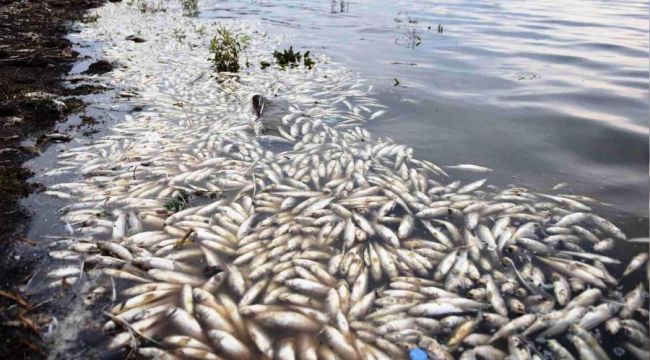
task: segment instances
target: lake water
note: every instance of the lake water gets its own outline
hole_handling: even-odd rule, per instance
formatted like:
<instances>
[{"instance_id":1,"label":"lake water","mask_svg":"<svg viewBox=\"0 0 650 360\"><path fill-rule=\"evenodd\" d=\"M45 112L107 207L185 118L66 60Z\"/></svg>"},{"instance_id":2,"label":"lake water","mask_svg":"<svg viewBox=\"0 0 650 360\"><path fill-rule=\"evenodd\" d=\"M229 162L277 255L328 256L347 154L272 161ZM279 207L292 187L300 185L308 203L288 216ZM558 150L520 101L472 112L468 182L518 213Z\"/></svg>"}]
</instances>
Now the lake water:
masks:
<instances>
[{"instance_id":1,"label":"lake water","mask_svg":"<svg viewBox=\"0 0 650 360\"><path fill-rule=\"evenodd\" d=\"M224 18L257 20L272 34L287 34L286 45L318 53L323 52L369 81L375 88L376 96L391 109L387 116L368 125L373 134L389 136L398 142L413 146L419 155L441 164L474 163L495 169L490 180L500 183L522 183L542 190L566 181L570 191L595 197L617 206L622 217L648 219L648 3L643 1L612 2L595 0L573 1L241 1L203 1L199 3L200 16L217 20Z\"/></svg>"}]
</instances>

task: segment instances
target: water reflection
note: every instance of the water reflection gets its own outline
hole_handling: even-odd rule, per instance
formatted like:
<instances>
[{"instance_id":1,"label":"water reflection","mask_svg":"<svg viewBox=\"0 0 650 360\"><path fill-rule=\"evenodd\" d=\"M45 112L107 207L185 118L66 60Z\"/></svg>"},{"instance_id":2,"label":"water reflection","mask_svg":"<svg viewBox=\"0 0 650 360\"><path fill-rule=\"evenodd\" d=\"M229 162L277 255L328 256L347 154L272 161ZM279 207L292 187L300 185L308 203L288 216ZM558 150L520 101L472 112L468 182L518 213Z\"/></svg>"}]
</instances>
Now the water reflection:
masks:
<instances>
[{"instance_id":1,"label":"water reflection","mask_svg":"<svg viewBox=\"0 0 650 360\"><path fill-rule=\"evenodd\" d=\"M346 0L332 0L331 3L331 12L332 14L341 13L349 13L349 8L350 2Z\"/></svg>"},{"instance_id":2,"label":"water reflection","mask_svg":"<svg viewBox=\"0 0 650 360\"><path fill-rule=\"evenodd\" d=\"M372 123L373 131L414 146L422 154L437 162L452 163L471 162L495 168L505 184L515 175L518 181L540 188L551 188L558 182L570 182L573 191L601 198L636 216L647 218L648 177L648 5L646 1L630 0L615 4L602 0L550 1L546 2L503 0L497 2L408 0L382 1L356 0L353 13L334 17L331 12L340 13L341 1L327 2L277 0L272 2L229 1L226 10L220 2L204 0L202 6L216 6L200 15L208 18L233 17L260 21L265 30L287 36L287 43L297 48L325 48L327 54L373 83L376 95L391 106L391 116Z\"/></svg>"}]
</instances>

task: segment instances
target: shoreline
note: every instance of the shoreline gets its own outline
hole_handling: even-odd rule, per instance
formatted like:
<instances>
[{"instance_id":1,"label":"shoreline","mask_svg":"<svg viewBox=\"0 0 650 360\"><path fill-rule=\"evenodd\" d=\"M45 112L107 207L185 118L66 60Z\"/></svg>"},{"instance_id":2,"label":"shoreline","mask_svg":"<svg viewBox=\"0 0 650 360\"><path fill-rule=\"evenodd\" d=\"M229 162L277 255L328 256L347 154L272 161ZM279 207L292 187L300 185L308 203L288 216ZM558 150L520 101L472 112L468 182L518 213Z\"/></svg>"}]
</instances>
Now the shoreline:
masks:
<instances>
[{"instance_id":1,"label":"shoreline","mask_svg":"<svg viewBox=\"0 0 650 360\"><path fill-rule=\"evenodd\" d=\"M85 106L79 98L71 97L61 103L55 99L62 96L84 95L78 91L64 86L63 76L68 73L80 55L72 49L72 44L66 37L72 30L72 21L92 21L83 17L85 11L103 4L104 0L44 0L30 3L4 0L0 9L0 39L0 119L2 123L0 130L0 195L4 201L0 202L0 213L4 219L0 224L0 248L4 255L0 261L0 289L9 292L0 298L0 336L5 340L0 343L0 353L17 358L41 358L45 356L38 332L38 324L47 317L46 306L40 306L37 316L21 304L11 297L15 295L21 296L17 288L28 280L39 257L33 252L19 250L33 246L32 242L24 236L30 221L30 214L19 204L19 200L40 189L38 184L30 183L31 171L23 166L25 162L39 155L48 145L48 141L37 141L35 146L24 146L26 141L52 132L56 123L64 121L69 115L82 112Z\"/></svg>"},{"instance_id":2,"label":"shoreline","mask_svg":"<svg viewBox=\"0 0 650 360\"><path fill-rule=\"evenodd\" d=\"M417 310L392 309L401 317L438 317L477 310L438 308L435 300L441 290L470 307L493 307L497 319L507 321L527 311L523 300L532 305L526 321L551 308L562 311L566 298L546 302L522 276L511 286L515 274L499 260L536 268L538 285L552 277L551 270L567 272L563 260L599 274L574 281L571 291L600 302L602 291L618 284L606 268L599 270L572 252L568 261L551 256L572 249L559 239L572 240L599 253L600 238L613 237L624 243L627 235L598 214L598 201L584 198L592 207L571 198L508 185L507 189L487 184L488 179L455 180L435 164L417 158L413 148L373 135L362 126L390 109L375 100L370 86L338 64L319 61L314 70L253 67L240 75L210 75L207 34L219 32L218 23L206 24L169 12L142 13L135 9L111 5L97 10L98 24L81 32L81 41L111 41L103 50L106 59L122 65L104 79L116 89L128 89L130 96L115 98L114 108L144 105L141 111L126 116L99 141L82 144L56 155L62 170L73 177L48 187L60 192L45 195L69 199L59 213L62 220L75 224L68 232L87 235L81 242L63 242L51 253L63 261L43 279L54 289L86 277L98 293L97 303L108 303L109 289L132 285L111 298L113 316L128 317L144 338L164 343L171 336L210 337L213 325L205 319L206 298L240 317L224 321L229 327L260 323L259 334L269 339L259 348L240 345L241 354L208 345L203 348L210 353L238 358L288 349L306 333L316 336L321 326L342 341L322 345L321 352L344 351L349 359L370 350L396 359L405 356L404 349L430 345L408 336L391 337L392 319L380 317L384 308L424 290L413 300ZM133 352L152 357L183 354L183 345L156 347L156 342L131 346L129 331L109 319L102 328L115 332L107 346L110 351ZM282 42L248 24L236 23L232 31L250 39L246 61L262 64ZM286 111L277 115L277 134L264 131L264 114L260 120L252 115L251 100L256 94L270 99ZM303 296L315 293L300 286L303 278L316 282L320 296L342 286L340 303L302 302ZM341 309L350 293L369 299L364 310L334 314L319 313L321 308ZM627 256L608 252L614 241L603 242L604 259L617 277ZM274 313L298 318L295 324L282 325L283 337L275 337ZM82 308L68 320L71 338L78 333L86 312ZM378 331L368 334L363 328L347 329L349 321L378 321ZM534 237L544 250L527 243L514 243L516 233ZM496 294L477 303L467 289ZM485 323L477 332L481 337L490 336L497 323ZM241 344L252 344L251 335L243 332L230 336ZM424 333L430 330L410 320L399 325ZM457 351L477 352L486 349L447 349L432 346L450 356ZM506 351L505 340L491 348L493 352ZM131 319L131 306L146 312ZM352 335L345 341L333 325ZM130 43L133 33L143 39L136 44ZM491 255L480 248L504 250ZM271 316L261 313L269 303ZM587 229L569 228L577 222ZM163 301L140 304L141 299ZM332 316L345 320L332 324ZM101 325L89 320L91 329ZM511 299L507 309L503 295Z\"/></svg>"},{"instance_id":3,"label":"shoreline","mask_svg":"<svg viewBox=\"0 0 650 360\"><path fill-rule=\"evenodd\" d=\"M215 74L207 61L209 35L224 27L155 8L151 13L123 4L110 4L74 19L81 21L80 32L69 37L81 54L101 43L97 64L116 64L114 71L97 78L109 88L107 98L85 99L86 105L60 104L55 101L75 90L53 89L51 98L28 91L19 105L32 104L35 113L63 118L72 111L98 107L117 122L87 139L74 137L70 144L58 144L25 165L35 170L33 196L20 204L33 211L28 238L9 247L3 260L24 270L4 273L13 286L0 294L6 304L3 325L9 348L0 350L30 358L113 358L138 353L141 357L184 356L189 349L173 340L180 336L209 341L202 354L244 359L306 348L312 353L338 354L347 358L364 358L370 352L378 358L404 358L406 349L421 348L446 358L478 354L487 348L482 345L459 349L456 345L471 333L492 343L488 349L497 354L519 350L518 336L495 335L492 330L521 318L532 320L551 310L584 314L610 306L609 297L632 299L620 316L643 324L647 319L635 315L646 278L620 276L624 265L648 238L628 240L624 231L599 214L602 203L590 198L488 183L488 174L465 181L448 175L443 167L417 157L414 148L385 137L375 137L363 125L389 112L360 77L322 55L314 69L262 67L283 39L258 31L254 23L224 21L250 41L245 60L258 64L238 74ZM16 139L32 154L45 148L53 121L31 131L24 130ZM25 300L13 289L26 280L30 271L35 271L24 291L41 286L48 291ZM450 316L454 336L446 342L434 329ZM229 312L217 326L210 321L209 306ZM271 99L264 114L250 103L256 96ZM550 327L544 332L560 341L567 330ZM529 350L550 351L546 342L526 344ZM285 325L275 321L278 314L296 320ZM72 138L65 129L48 141ZM553 280L554 296L545 292L545 280ZM222 346L221 335L238 345L232 349ZM391 307L406 299L411 309ZM566 345L579 351L584 347L578 342ZM602 340L604 349L619 337ZM460 315L479 314L456 323ZM71 55L86 64L89 56ZM34 246L43 237L48 248ZM626 251L609 251L623 243ZM428 336L412 338L413 330ZM17 146L4 154L24 151Z\"/></svg>"}]
</instances>

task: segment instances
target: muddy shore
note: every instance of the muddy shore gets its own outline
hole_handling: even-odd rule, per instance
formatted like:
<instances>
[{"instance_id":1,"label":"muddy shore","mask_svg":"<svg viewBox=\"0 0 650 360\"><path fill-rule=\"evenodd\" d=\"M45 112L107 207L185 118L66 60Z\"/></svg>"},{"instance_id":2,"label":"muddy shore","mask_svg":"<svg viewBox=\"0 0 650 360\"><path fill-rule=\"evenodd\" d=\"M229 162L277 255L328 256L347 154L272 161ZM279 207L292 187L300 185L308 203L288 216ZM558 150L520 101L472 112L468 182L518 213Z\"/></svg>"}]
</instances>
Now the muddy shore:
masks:
<instances>
[{"instance_id":1,"label":"muddy shore","mask_svg":"<svg viewBox=\"0 0 650 360\"><path fill-rule=\"evenodd\" d=\"M52 133L55 124L70 115L83 110L83 101L71 96L62 102L55 99L60 96L80 95L78 89L73 91L64 87L61 77L68 72L78 55L65 35L70 32L72 21L94 21L85 15L85 10L101 5L104 0L61 0L9 1L0 1L0 199L0 251L3 255L0 260L0 358L44 358L46 350L40 339L41 325L48 322L47 305L36 306L22 296L19 289L29 278L39 255L22 256L16 255L27 253L19 250L35 244L24 236L30 217L29 213L20 207L19 200L34 191L39 191L40 186L29 182L32 173L22 165L28 160L38 155L49 143L43 135ZM26 139L36 139L35 146L23 146Z\"/></svg>"}]
</instances>

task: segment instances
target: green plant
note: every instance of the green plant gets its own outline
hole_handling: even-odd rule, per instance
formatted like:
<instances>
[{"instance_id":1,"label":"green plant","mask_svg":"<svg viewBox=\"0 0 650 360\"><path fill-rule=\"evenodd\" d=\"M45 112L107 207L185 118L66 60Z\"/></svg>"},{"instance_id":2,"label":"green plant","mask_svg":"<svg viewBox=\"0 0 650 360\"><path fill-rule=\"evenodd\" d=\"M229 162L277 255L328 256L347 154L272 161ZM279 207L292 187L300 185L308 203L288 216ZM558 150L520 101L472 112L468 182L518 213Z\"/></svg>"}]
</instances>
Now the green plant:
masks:
<instances>
[{"instance_id":1,"label":"green plant","mask_svg":"<svg viewBox=\"0 0 650 360\"><path fill-rule=\"evenodd\" d=\"M315 64L315 61L311 58L309 56L310 51L308 51L304 54L303 61L304 66L311 70Z\"/></svg>"},{"instance_id":2,"label":"green plant","mask_svg":"<svg viewBox=\"0 0 650 360\"><path fill-rule=\"evenodd\" d=\"M153 13L158 12L164 12L167 10L163 0L158 0L155 4L151 4L148 0L128 0L127 5L131 6L135 4L138 9L143 13L149 12Z\"/></svg>"},{"instance_id":3,"label":"green plant","mask_svg":"<svg viewBox=\"0 0 650 360\"><path fill-rule=\"evenodd\" d=\"M309 69L312 69L315 64L315 61L309 57L310 51L305 52L303 56L300 52L295 52L291 46L289 49L286 49L282 52L274 51L273 56L275 58L276 62L281 68L285 68L287 65L292 68L300 66L301 58L304 66Z\"/></svg>"},{"instance_id":4,"label":"green plant","mask_svg":"<svg viewBox=\"0 0 650 360\"><path fill-rule=\"evenodd\" d=\"M211 60L216 67L217 71L221 72L225 71L230 72L236 72L240 69L239 62L239 53L244 52L250 41L250 37L248 35L240 33L235 33L223 26L220 26L217 30L217 34L211 41L209 50L213 57Z\"/></svg>"},{"instance_id":5,"label":"green plant","mask_svg":"<svg viewBox=\"0 0 650 360\"><path fill-rule=\"evenodd\" d=\"M180 188L173 197L164 204L164 208L168 211L175 213L186 208L189 202L190 194L186 191Z\"/></svg>"}]
</instances>

